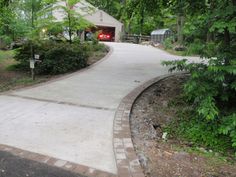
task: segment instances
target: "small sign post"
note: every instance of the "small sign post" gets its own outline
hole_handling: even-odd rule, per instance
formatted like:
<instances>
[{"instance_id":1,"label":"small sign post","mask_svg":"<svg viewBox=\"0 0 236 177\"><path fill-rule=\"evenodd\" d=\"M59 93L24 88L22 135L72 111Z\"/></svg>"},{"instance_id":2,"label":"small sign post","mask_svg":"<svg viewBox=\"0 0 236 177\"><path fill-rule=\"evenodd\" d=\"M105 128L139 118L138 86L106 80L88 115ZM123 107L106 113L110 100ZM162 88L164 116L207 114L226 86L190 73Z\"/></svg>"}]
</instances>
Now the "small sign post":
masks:
<instances>
[{"instance_id":1,"label":"small sign post","mask_svg":"<svg viewBox=\"0 0 236 177\"><path fill-rule=\"evenodd\" d=\"M35 68L35 61L34 60L30 60L30 68L33 69Z\"/></svg>"},{"instance_id":2,"label":"small sign post","mask_svg":"<svg viewBox=\"0 0 236 177\"><path fill-rule=\"evenodd\" d=\"M40 55L36 54L34 56L35 60L39 60L40 59Z\"/></svg>"},{"instance_id":3,"label":"small sign post","mask_svg":"<svg viewBox=\"0 0 236 177\"><path fill-rule=\"evenodd\" d=\"M33 81L35 78L34 70L35 66L35 60L31 59L30 60L30 66L32 79Z\"/></svg>"},{"instance_id":4,"label":"small sign post","mask_svg":"<svg viewBox=\"0 0 236 177\"><path fill-rule=\"evenodd\" d=\"M35 63L38 62L36 61L41 62L40 59L40 55L36 54L32 56L34 57L30 59L30 65L32 80L36 79L35 78L35 74L34 70L35 68Z\"/></svg>"}]
</instances>

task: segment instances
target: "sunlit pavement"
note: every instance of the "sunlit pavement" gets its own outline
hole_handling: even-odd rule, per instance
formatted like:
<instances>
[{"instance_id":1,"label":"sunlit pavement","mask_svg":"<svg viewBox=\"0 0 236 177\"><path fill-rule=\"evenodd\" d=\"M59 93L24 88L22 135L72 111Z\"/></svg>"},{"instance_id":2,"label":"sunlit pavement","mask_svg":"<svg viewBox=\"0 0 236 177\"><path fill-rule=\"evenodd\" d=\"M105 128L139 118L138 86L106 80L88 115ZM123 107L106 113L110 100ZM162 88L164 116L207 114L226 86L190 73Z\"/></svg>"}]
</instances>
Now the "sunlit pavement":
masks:
<instances>
[{"instance_id":1,"label":"sunlit pavement","mask_svg":"<svg viewBox=\"0 0 236 177\"><path fill-rule=\"evenodd\" d=\"M183 57L174 56L150 46L145 46L121 43L105 43L113 49L111 55L105 60L90 69L74 74L69 77L35 87L13 92L0 96L0 144L8 145L29 151L84 165L107 172L116 174L117 172L112 142L113 134L113 121L116 110L121 100L131 91L148 80L161 75L167 74L167 69L161 65L161 60L180 59Z\"/></svg>"}]
</instances>

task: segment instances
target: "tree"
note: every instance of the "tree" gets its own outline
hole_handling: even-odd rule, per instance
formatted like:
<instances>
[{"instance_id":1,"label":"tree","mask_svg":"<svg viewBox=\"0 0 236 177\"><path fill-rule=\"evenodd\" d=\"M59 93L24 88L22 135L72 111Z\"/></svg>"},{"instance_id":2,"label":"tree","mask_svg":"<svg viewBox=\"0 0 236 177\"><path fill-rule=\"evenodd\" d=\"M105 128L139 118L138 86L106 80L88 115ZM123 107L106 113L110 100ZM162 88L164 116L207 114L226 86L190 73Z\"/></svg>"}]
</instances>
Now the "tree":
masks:
<instances>
[{"instance_id":1,"label":"tree","mask_svg":"<svg viewBox=\"0 0 236 177\"><path fill-rule=\"evenodd\" d=\"M13 40L14 40L20 37L26 36L26 34L33 30L34 26L35 26L35 22L37 19L37 12L43 7L41 4L41 0L20 0L18 1L12 1L14 2L9 1L6 6L2 6L1 10L0 23L1 23L0 30L0 35L8 36L9 37Z\"/></svg>"},{"instance_id":2,"label":"tree","mask_svg":"<svg viewBox=\"0 0 236 177\"><path fill-rule=\"evenodd\" d=\"M1 41L3 44L3 46L10 45L11 42L21 35L24 30L24 26L19 18L19 17L16 11L15 10L19 2L4 1L0 1L0 12L1 10L0 17L0 37Z\"/></svg>"},{"instance_id":3,"label":"tree","mask_svg":"<svg viewBox=\"0 0 236 177\"><path fill-rule=\"evenodd\" d=\"M139 33L142 34L143 32L144 25L146 17L147 19L152 16L158 17L157 16L161 14L157 12L160 12L160 5L161 5L160 1L156 0L130 0L126 2L127 17L133 17L133 19L136 18L137 22L137 23L139 26Z\"/></svg>"},{"instance_id":4,"label":"tree","mask_svg":"<svg viewBox=\"0 0 236 177\"><path fill-rule=\"evenodd\" d=\"M75 10L77 2L78 4L79 2L79 0L60 0L62 1L58 1L54 2L53 6L53 10L62 10L64 15L63 21L60 24L68 30L69 38L69 42L72 43L72 39L73 33L76 33L77 31L85 28L92 25L92 24L88 22ZM91 10L90 8L89 10Z\"/></svg>"},{"instance_id":5,"label":"tree","mask_svg":"<svg viewBox=\"0 0 236 177\"><path fill-rule=\"evenodd\" d=\"M98 7L100 9L105 11L109 14L118 19L120 19L120 9L122 5L122 1L118 0L95 0L97 1L92 0L88 0L88 2L89 2L96 7Z\"/></svg>"},{"instance_id":6,"label":"tree","mask_svg":"<svg viewBox=\"0 0 236 177\"><path fill-rule=\"evenodd\" d=\"M227 148L231 145L236 153L236 71L236 4L235 0L213 0L209 1L201 1L201 4L196 4L195 9L188 8L187 14L191 17L201 17L201 21L197 27L197 30L201 30L206 32L204 38L208 32L214 33L214 38L210 43L203 39L201 54L205 61L201 63L187 63L187 60L166 62L164 63L168 65L173 65L172 70L184 70L190 72L190 77L184 87L186 101L192 105L191 116L185 120L183 119L182 129L187 137L192 141L203 144L212 148ZM191 1L188 1L189 5L193 5Z\"/></svg>"}]
</instances>

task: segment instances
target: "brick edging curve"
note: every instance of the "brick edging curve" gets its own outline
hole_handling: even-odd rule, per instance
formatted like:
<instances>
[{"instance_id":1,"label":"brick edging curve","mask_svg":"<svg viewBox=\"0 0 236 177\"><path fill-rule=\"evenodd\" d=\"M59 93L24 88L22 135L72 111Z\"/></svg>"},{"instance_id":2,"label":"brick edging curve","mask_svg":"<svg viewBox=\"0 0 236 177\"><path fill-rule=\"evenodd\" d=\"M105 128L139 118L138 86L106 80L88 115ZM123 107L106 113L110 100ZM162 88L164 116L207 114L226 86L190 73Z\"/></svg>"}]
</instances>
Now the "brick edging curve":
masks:
<instances>
[{"instance_id":1,"label":"brick edging curve","mask_svg":"<svg viewBox=\"0 0 236 177\"><path fill-rule=\"evenodd\" d=\"M115 114L114 122L113 126L113 148L115 156L115 158L117 166L117 176L120 177L145 177L143 170L141 166L133 145L131 134L130 121L130 117L133 106L135 102L143 92L153 85L169 77L176 75L178 73L173 73L175 74L168 74L157 77L148 81L142 85L138 87L132 91L125 97L122 100Z\"/></svg>"},{"instance_id":2,"label":"brick edging curve","mask_svg":"<svg viewBox=\"0 0 236 177\"><path fill-rule=\"evenodd\" d=\"M100 170L91 167L68 161L41 154L25 150L15 147L3 144L0 144L0 151L8 152L9 153L16 156L30 160L44 164L54 167L63 169L70 172L78 174L85 175L89 177L117 177L117 175L115 174ZM41 86L68 78L69 78L77 74L91 69L102 62L108 59L112 54L114 50L112 46L109 46L105 44L108 49L109 47L109 50L107 54L103 58L91 65L85 68L84 68L72 73L66 74L55 79L50 80L45 82L22 88L18 89L1 92L0 95L12 95L12 92L30 89Z\"/></svg>"},{"instance_id":3,"label":"brick edging curve","mask_svg":"<svg viewBox=\"0 0 236 177\"><path fill-rule=\"evenodd\" d=\"M72 173L81 175L89 177L118 177L116 176L118 175L107 172L96 169L95 168L79 164L64 160L45 155L33 152L32 152L18 148L6 145L0 144L0 151L3 151L9 153L13 155L21 158L26 159L50 166L52 167L59 168Z\"/></svg>"}]
</instances>

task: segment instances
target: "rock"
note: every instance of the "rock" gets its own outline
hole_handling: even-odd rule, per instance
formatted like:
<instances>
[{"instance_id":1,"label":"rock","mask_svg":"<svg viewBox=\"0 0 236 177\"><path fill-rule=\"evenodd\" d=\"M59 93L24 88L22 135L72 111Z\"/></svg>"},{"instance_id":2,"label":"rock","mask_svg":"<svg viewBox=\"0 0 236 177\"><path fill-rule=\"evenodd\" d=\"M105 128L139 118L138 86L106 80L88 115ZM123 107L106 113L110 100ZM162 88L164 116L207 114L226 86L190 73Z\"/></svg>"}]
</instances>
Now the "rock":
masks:
<instances>
[{"instance_id":1,"label":"rock","mask_svg":"<svg viewBox=\"0 0 236 177\"><path fill-rule=\"evenodd\" d=\"M166 151L165 151L162 153L166 156L170 157L174 154L173 153Z\"/></svg>"},{"instance_id":2,"label":"rock","mask_svg":"<svg viewBox=\"0 0 236 177\"><path fill-rule=\"evenodd\" d=\"M156 130L151 124L150 126L150 133L149 131L150 135L150 136L152 139L156 138L157 134Z\"/></svg>"},{"instance_id":3,"label":"rock","mask_svg":"<svg viewBox=\"0 0 236 177\"><path fill-rule=\"evenodd\" d=\"M162 103L163 107L168 107L168 101L163 101Z\"/></svg>"},{"instance_id":4,"label":"rock","mask_svg":"<svg viewBox=\"0 0 236 177\"><path fill-rule=\"evenodd\" d=\"M148 163L148 160L143 153L139 153L138 156L140 163L143 168L146 168Z\"/></svg>"},{"instance_id":5,"label":"rock","mask_svg":"<svg viewBox=\"0 0 236 177\"><path fill-rule=\"evenodd\" d=\"M167 140L167 136L169 134L166 132L164 132L162 136L162 139L166 141Z\"/></svg>"},{"instance_id":6,"label":"rock","mask_svg":"<svg viewBox=\"0 0 236 177\"><path fill-rule=\"evenodd\" d=\"M187 49L183 46L178 45L180 46L176 46L175 45L174 50L179 51L185 51Z\"/></svg>"},{"instance_id":7,"label":"rock","mask_svg":"<svg viewBox=\"0 0 236 177\"><path fill-rule=\"evenodd\" d=\"M196 148L200 151L206 153L207 151L207 150L201 147L200 148Z\"/></svg>"},{"instance_id":8,"label":"rock","mask_svg":"<svg viewBox=\"0 0 236 177\"><path fill-rule=\"evenodd\" d=\"M147 46L152 44L148 41L144 41L146 42L141 42L141 45L147 45Z\"/></svg>"},{"instance_id":9,"label":"rock","mask_svg":"<svg viewBox=\"0 0 236 177\"><path fill-rule=\"evenodd\" d=\"M183 161L189 160L189 154L186 152L179 152L175 154L174 157L176 159L181 161L185 160Z\"/></svg>"},{"instance_id":10,"label":"rock","mask_svg":"<svg viewBox=\"0 0 236 177\"><path fill-rule=\"evenodd\" d=\"M158 128L161 128L161 125L159 124L154 124L152 125L155 130Z\"/></svg>"}]
</instances>

